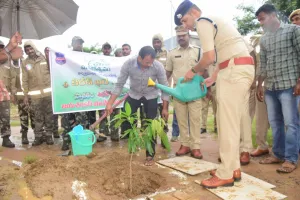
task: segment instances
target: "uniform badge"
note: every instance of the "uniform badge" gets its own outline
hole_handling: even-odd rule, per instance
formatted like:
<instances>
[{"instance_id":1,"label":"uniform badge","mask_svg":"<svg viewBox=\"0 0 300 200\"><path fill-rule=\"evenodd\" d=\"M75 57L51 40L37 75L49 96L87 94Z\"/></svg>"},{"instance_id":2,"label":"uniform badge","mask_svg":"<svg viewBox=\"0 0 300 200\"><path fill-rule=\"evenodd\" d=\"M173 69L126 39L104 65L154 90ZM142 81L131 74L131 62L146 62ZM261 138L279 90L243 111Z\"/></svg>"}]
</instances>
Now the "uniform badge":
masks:
<instances>
[{"instance_id":1,"label":"uniform badge","mask_svg":"<svg viewBox=\"0 0 300 200\"><path fill-rule=\"evenodd\" d=\"M177 17L179 19L183 18L182 17L182 14L178 14Z\"/></svg>"},{"instance_id":2,"label":"uniform badge","mask_svg":"<svg viewBox=\"0 0 300 200\"><path fill-rule=\"evenodd\" d=\"M66 59L64 55L64 54L57 52L54 54L56 55L56 59L55 60L57 64L62 65L66 63Z\"/></svg>"},{"instance_id":3,"label":"uniform badge","mask_svg":"<svg viewBox=\"0 0 300 200\"><path fill-rule=\"evenodd\" d=\"M32 69L32 65L30 64L28 64L25 66L28 71Z\"/></svg>"}]
</instances>

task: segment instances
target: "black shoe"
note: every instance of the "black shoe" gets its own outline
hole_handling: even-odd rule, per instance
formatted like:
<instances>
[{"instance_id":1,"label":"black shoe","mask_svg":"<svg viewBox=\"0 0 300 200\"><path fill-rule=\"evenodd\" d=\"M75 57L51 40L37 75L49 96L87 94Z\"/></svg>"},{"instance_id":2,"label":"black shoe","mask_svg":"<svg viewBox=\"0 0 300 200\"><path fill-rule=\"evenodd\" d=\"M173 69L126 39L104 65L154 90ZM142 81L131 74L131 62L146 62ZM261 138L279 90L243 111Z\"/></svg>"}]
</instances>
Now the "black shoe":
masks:
<instances>
[{"instance_id":1,"label":"black shoe","mask_svg":"<svg viewBox=\"0 0 300 200\"><path fill-rule=\"evenodd\" d=\"M10 148L14 148L15 146L15 144L11 142L11 139L10 141L9 136L7 136L3 137L3 139L2 146L5 147Z\"/></svg>"},{"instance_id":2,"label":"black shoe","mask_svg":"<svg viewBox=\"0 0 300 200\"><path fill-rule=\"evenodd\" d=\"M111 132L111 141L119 141L120 137L119 139L119 133L117 132Z\"/></svg>"},{"instance_id":3,"label":"black shoe","mask_svg":"<svg viewBox=\"0 0 300 200\"><path fill-rule=\"evenodd\" d=\"M35 138L34 143L33 141L32 146L38 146L42 144L43 142L43 138L41 137L37 137L39 138Z\"/></svg>"},{"instance_id":4,"label":"black shoe","mask_svg":"<svg viewBox=\"0 0 300 200\"><path fill-rule=\"evenodd\" d=\"M70 139L66 137L64 138L63 139L63 144L61 150L64 151L69 150L70 140Z\"/></svg>"},{"instance_id":5,"label":"black shoe","mask_svg":"<svg viewBox=\"0 0 300 200\"><path fill-rule=\"evenodd\" d=\"M46 144L49 145L53 145L54 143L52 136L47 136L46 139Z\"/></svg>"},{"instance_id":6,"label":"black shoe","mask_svg":"<svg viewBox=\"0 0 300 200\"><path fill-rule=\"evenodd\" d=\"M105 135L106 136L110 136L110 132L108 128L104 128L106 129L99 129L99 133L101 133Z\"/></svg>"},{"instance_id":7,"label":"black shoe","mask_svg":"<svg viewBox=\"0 0 300 200\"><path fill-rule=\"evenodd\" d=\"M22 133L22 144L29 144L28 138L27 137L27 133Z\"/></svg>"},{"instance_id":8,"label":"black shoe","mask_svg":"<svg viewBox=\"0 0 300 200\"><path fill-rule=\"evenodd\" d=\"M102 142L108 139L106 138L108 137L102 137L104 136L99 135L97 139L97 142Z\"/></svg>"},{"instance_id":9,"label":"black shoe","mask_svg":"<svg viewBox=\"0 0 300 200\"><path fill-rule=\"evenodd\" d=\"M206 133L208 131L204 128L201 128L201 134Z\"/></svg>"},{"instance_id":10,"label":"black shoe","mask_svg":"<svg viewBox=\"0 0 300 200\"><path fill-rule=\"evenodd\" d=\"M53 133L53 137L56 138L60 138L60 135L57 133Z\"/></svg>"}]
</instances>

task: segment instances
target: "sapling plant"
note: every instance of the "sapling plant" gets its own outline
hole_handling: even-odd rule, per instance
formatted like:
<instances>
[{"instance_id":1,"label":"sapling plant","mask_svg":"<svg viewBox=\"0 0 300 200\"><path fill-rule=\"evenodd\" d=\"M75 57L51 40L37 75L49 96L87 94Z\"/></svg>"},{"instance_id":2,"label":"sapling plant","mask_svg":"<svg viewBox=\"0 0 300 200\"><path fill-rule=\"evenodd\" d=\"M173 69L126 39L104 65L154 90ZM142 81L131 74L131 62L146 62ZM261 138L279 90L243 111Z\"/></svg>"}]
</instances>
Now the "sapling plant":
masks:
<instances>
[{"instance_id":1,"label":"sapling plant","mask_svg":"<svg viewBox=\"0 0 300 200\"><path fill-rule=\"evenodd\" d=\"M122 123L126 121L130 124L130 128L123 133L122 137L128 136L128 151L130 154L130 164L129 168L130 172L130 190L132 193L132 159L134 154L143 149L148 151L152 155L154 151L151 144L158 138L160 138L167 151L170 151L170 144L167 135L164 131L165 122L162 118L148 119L144 119L140 128L137 125L138 117L137 113L132 113L132 110L128 102L126 102L124 111L122 111L114 117L113 121L116 121L115 126L116 128L120 127Z\"/></svg>"}]
</instances>

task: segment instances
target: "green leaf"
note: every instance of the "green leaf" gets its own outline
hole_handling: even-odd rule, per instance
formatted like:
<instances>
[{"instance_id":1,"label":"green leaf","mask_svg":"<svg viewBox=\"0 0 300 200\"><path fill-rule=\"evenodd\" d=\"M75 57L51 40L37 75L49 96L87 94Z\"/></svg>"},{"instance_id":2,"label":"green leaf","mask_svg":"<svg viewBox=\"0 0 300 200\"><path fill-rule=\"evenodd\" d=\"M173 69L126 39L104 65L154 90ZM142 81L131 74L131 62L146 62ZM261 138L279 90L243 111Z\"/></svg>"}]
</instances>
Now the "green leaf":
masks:
<instances>
[{"instance_id":1,"label":"green leaf","mask_svg":"<svg viewBox=\"0 0 300 200\"><path fill-rule=\"evenodd\" d=\"M131 115L131 108L129 103L127 101L125 104L125 111L128 116Z\"/></svg>"}]
</instances>

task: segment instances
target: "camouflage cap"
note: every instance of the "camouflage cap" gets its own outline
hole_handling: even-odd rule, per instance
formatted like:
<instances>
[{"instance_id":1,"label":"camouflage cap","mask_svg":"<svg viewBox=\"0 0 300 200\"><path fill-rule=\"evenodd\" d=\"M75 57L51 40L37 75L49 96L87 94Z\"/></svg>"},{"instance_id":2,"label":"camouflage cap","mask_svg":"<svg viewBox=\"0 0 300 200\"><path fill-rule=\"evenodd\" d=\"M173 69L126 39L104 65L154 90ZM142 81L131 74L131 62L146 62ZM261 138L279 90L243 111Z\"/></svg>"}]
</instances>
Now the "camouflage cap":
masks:
<instances>
[{"instance_id":1,"label":"camouflage cap","mask_svg":"<svg viewBox=\"0 0 300 200\"><path fill-rule=\"evenodd\" d=\"M79 36L74 36L72 39L72 45L75 41L80 40L81 40L83 44L84 42L84 40Z\"/></svg>"},{"instance_id":2,"label":"camouflage cap","mask_svg":"<svg viewBox=\"0 0 300 200\"><path fill-rule=\"evenodd\" d=\"M300 9L296 9L298 10L294 10L291 14L290 13L289 20L292 21L292 18L296 15L300 15Z\"/></svg>"},{"instance_id":3,"label":"camouflage cap","mask_svg":"<svg viewBox=\"0 0 300 200\"><path fill-rule=\"evenodd\" d=\"M3 42L3 41L0 40L0 45L6 46L5 45Z\"/></svg>"},{"instance_id":4,"label":"camouflage cap","mask_svg":"<svg viewBox=\"0 0 300 200\"><path fill-rule=\"evenodd\" d=\"M110 48L112 48L110 44L107 42L102 45L102 49L107 46Z\"/></svg>"},{"instance_id":5,"label":"camouflage cap","mask_svg":"<svg viewBox=\"0 0 300 200\"><path fill-rule=\"evenodd\" d=\"M184 35L189 33L189 30L185 28L183 27L185 26L180 25L182 26L178 26L175 28L176 34L177 35Z\"/></svg>"}]
</instances>

